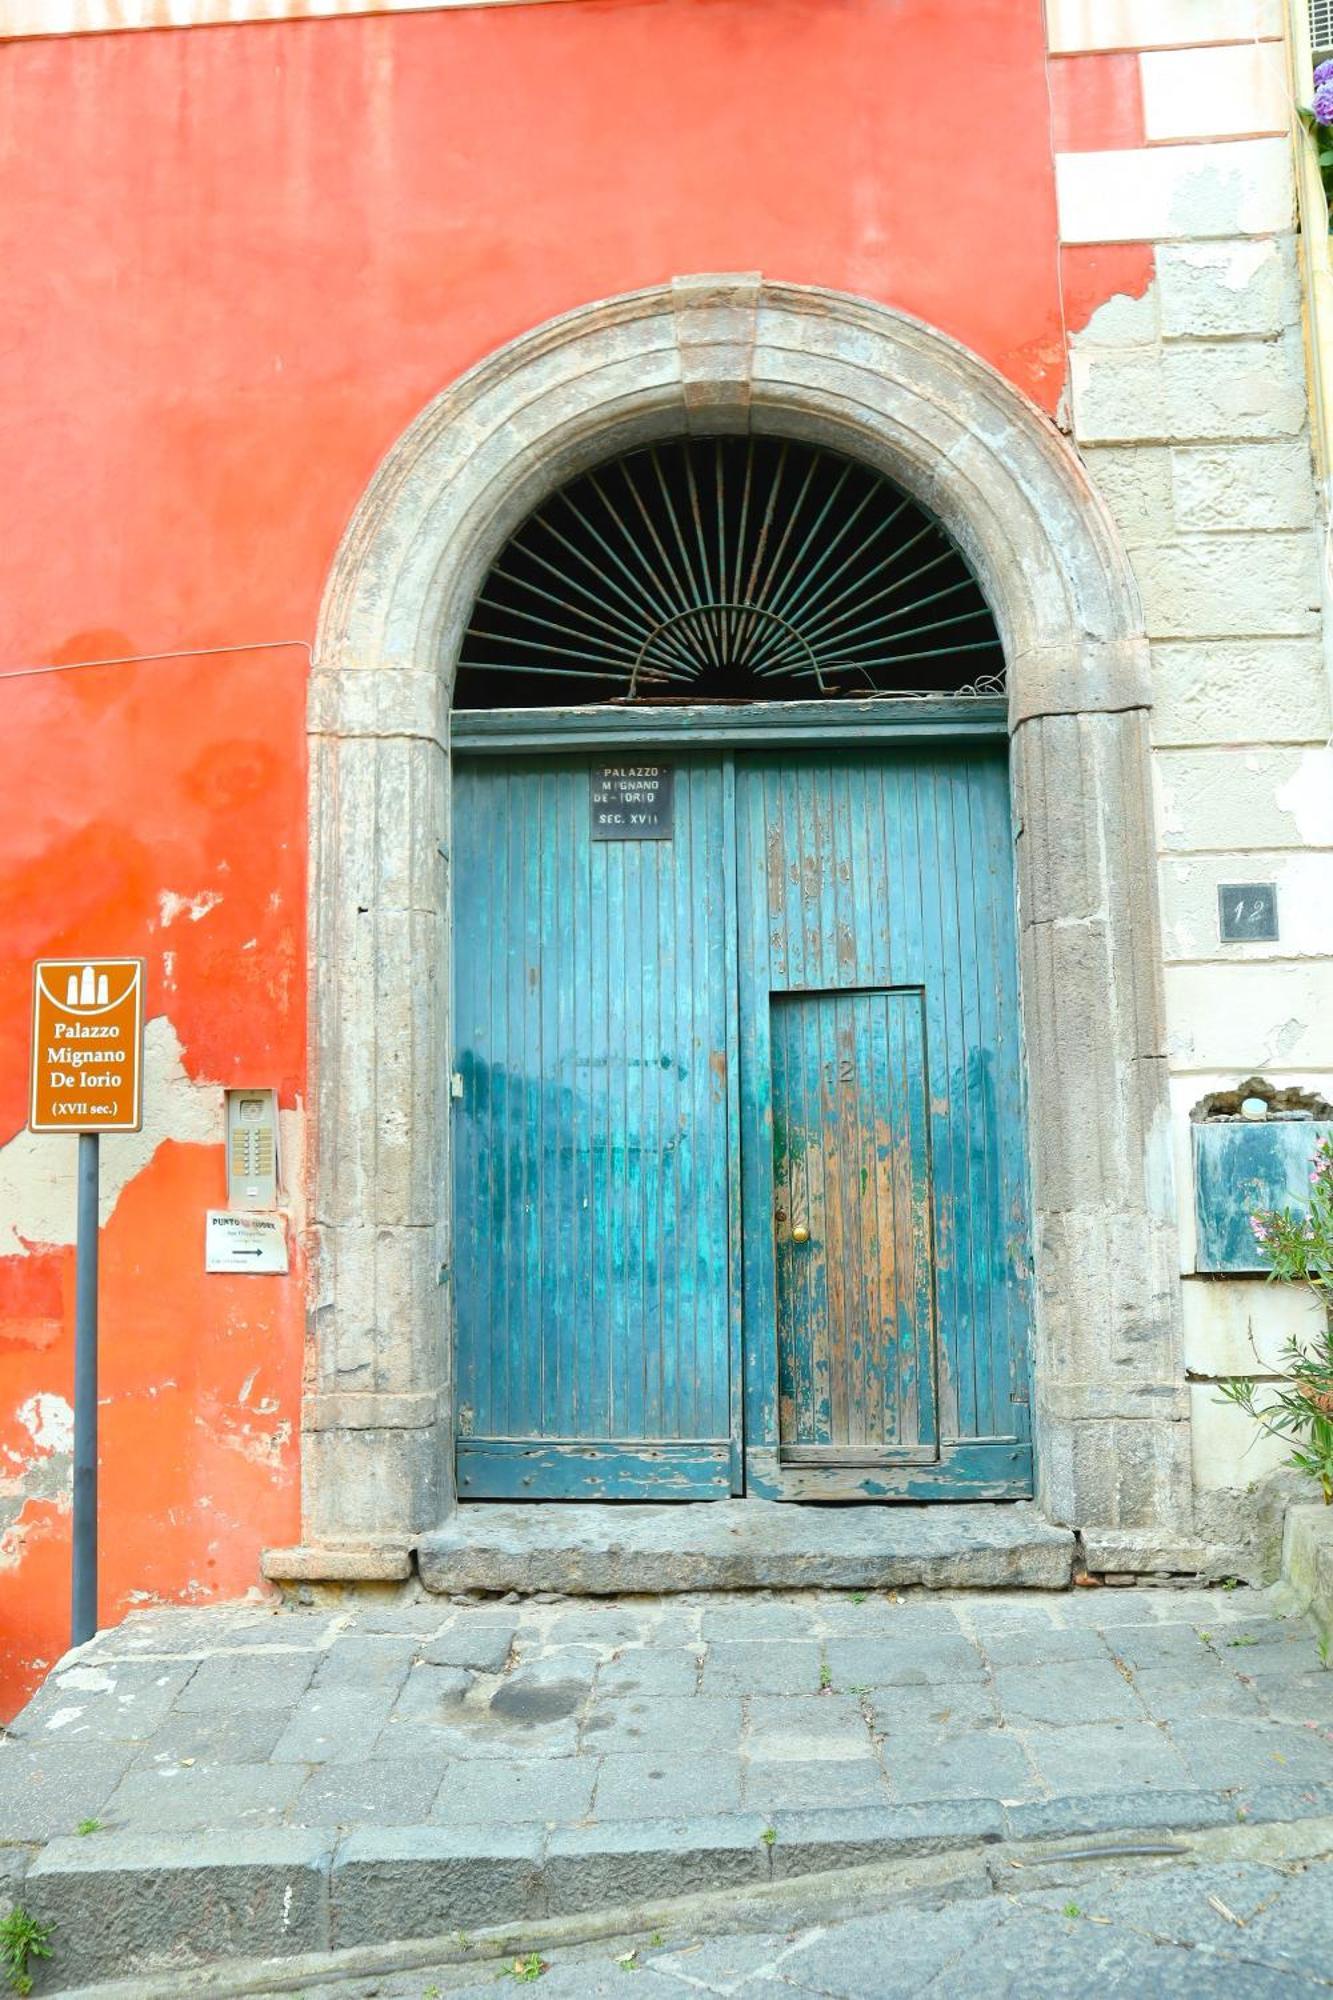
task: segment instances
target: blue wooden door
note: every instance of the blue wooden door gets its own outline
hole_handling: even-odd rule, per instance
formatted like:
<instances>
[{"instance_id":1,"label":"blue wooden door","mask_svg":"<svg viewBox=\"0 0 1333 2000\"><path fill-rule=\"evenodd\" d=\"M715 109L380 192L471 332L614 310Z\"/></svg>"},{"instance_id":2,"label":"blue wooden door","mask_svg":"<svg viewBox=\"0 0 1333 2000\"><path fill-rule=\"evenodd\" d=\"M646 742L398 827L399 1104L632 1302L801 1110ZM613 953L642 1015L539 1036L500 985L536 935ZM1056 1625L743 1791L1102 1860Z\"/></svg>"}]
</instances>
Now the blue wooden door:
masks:
<instances>
[{"instance_id":1,"label":"blue wooden door","mask_svg":"<svg viewBox=\"0 0 1333 2000\"><path fill-rule=\"evenodd\" d=\"M1007 761L995 750L753 756L737 767L739 984L743 1127L747 1490L775 1498L1007 1497L1032 1491L1028 1390L1029 1256Z\"/></svg>"},{"instance_id":2,"label":"blue wooden door","mask_svg":"<svg viewBox=\"0 0 1333 2000\"><path fill-rule=\"evenodd\" d=\"M732 1335L739 1325L728 1230L736 1218L732 892L731 769L718 757L676 763L668 838L593 839L590 760L456 760L454 783L455 1057L461 1091L454 1115L455 1285L459 1493L466 1498L702 1498L729 1492L733 1478Z\"/></svg>"},{"instance_id":3,"label":"blue wooden door","mask_svg":"<svg viewBox=\"0 0 1333 2000\"><path fill-rule=\"evenodd\" d=\"M986 749L744 753L677 758L670 825L652 838L594 838L591 758L456 759L454 856L455 1054L454 1210L459 1492L465 1497L703 1498L740 1490L781 1499L1010 1497L1032 1491L1027 1399L1029 1262L1007 767L1000 746Z\"/></svg>"}]
</instances>

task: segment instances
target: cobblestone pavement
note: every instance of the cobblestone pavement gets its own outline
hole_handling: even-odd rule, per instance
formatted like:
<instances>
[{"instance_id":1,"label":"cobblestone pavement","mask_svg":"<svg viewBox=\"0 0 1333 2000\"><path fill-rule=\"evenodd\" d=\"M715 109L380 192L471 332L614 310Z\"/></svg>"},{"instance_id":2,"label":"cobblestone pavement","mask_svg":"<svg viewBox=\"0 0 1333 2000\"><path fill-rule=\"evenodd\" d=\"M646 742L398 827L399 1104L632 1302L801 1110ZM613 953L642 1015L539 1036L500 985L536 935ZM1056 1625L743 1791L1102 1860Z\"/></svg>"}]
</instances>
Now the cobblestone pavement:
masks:
<instances>
[{"instance_id":1,"label":"cobblestone pavement","mask_svg":"<svg viewBox=\"0 0 1333 2000\"><path fill-rule=\"evenodd\" d=\"M1304 1620L1279 1617L1259 1591L1100 1590L1049 1596L888 1597L872 1594L457 1605L440 1600L340 1613L254 1609L137 1614L55 1671L0 1744L0 1841L26 1843L74 1833L84 1821L140 1833L294 1827L569 1825L721 1814L924 1805L981 1798L1005 1802L1016 1834L1042 1834L1047 1800L1105 1796L1109 1823L1129 1824L1156 1793L1230 1792L1242 1811L1250 1794L1333 1782L1333 1683Z\"/></svg>"},{"instance_id":2,"label":"cobblestone pavement","mask_svg":"<svg viewBox=\"0 0 1333 2000\"><path fill-rule=\"evenodd\" d=\"M637 1994L646 2000L735 1995L737 2000L1022 2000L1288 2000L1333 1992L1333 1862L1276 1860L1086 1866L1055 1887L969 1896L910 1899L871 1913L812 1920L809 1910L772 1908L767 1929L716 1935L659 1932L509 1957L479 1969L448 1966L304 1989L302 2000L474 2000L531 1983L540 2000L597 2000L595 1996ZM627 1987L626 1972L642 1975Z\"/></svg>"},{"instance_id":3,"label":"cobblestone pavement","mask_svg":"<svg viewBox=\"0 0 1333 2000\"><path fill-rule=\"evenodd\" d=\"M1256 1826L1333 1817L1333 1684L1309 1626L1262 1592L1108 1588L1049 1595L833 1593L611 1601L400 1601L345 1610L244 1607L139 1614L60 1664L0 1745L0 1882L57 1929L61 1961L43 1971L38 1991L195 1958L339 1950L757 1884L977 1843L1015 1843L1126 1830ZM1003 1950L1026 1935L1004 1923Z\"/></svg>"}]
</instances>

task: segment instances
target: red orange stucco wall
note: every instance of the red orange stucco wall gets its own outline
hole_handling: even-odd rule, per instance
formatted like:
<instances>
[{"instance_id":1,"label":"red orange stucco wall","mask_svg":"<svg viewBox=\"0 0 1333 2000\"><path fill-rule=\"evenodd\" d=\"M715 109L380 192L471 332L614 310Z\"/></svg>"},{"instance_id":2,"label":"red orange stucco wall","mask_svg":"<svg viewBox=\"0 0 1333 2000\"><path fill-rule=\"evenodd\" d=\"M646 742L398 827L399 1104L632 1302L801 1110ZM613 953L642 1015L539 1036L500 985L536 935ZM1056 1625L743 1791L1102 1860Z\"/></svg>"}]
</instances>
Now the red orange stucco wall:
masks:
<instances>
[{"instance_id":1,"label":"red orange stucco wall","mask_svg":"<svg viewBox=\"0 0 1333 2000\"><path fill-rule=\"evenodd\" d=\"M309 638L341 529L385 448L442 384L496 345L567 307L694 270L743 269L865 293L922 316L976 349L1048 410L1057 407L1065 361L1040 0L573 0L567 5L29 41L0 50L3 490L0 494L0 668ZM68 1546L66 1409L71 1387L73 1141L23 1136L29 964L38 953L146 953L157 1075L148 1134L105 1223L102 1619L142 1600L233 1595L257 1583L261 1546L295 1539L304 1279L204 1277L203 1210L223 1198L219 1087L275 1082L292 1111L305 1095L303 651L291 647L3 679L0 983L0 1353L0 1712L9 1712L66 1643ZM1077 120L1088 82L1080 78L1061 115Z\"/></svg>"}]
</instances>

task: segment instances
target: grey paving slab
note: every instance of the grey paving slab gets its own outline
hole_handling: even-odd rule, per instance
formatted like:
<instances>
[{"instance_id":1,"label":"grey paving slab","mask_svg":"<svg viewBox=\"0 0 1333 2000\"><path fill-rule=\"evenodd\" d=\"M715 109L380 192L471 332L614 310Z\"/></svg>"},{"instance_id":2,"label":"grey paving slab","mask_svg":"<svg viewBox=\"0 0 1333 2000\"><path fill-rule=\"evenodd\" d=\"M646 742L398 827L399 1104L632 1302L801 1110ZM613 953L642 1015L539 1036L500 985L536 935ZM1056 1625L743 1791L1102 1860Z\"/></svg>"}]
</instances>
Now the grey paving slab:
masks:
<instances>
[{"instance_id":1,"label":"grey paving slab","mask_svg":"<svg viewBox=\"0 0 1333 2000\"><path fill-rule=\"evenodd\" d=\"M420 1659L428 1664L493 1673L501 1672L508 1661L517 1631L517 1620L512 1618L486 1618L466 1613L452 1621L448 1627L422 1643L419 1652Z\"/></svg>"},{"instance_id":2,"label":"grey paving slab","mask_svg":"<svg viewBox=\"0 0 1333 2000\"><path fill-rule=\"evenodd\" d=\"M412 1718L425 1722L453 1722L458 1708L471 1684L471 1676L462 1668L422 1661L412 1665L398 1690L394 1704L394 1718Z\"/></svg>"},{"instance_id":3,"label":"grey paving slab","mask_svg":"<svg viewBox=\"0 0 1333 2000\"><path fill-rule=\"evenodd\" d=\"M108 1746L55 1749L13 1741L0 1742L0 1842L41 1840L75 1833L81 1821L106 1815L107 1802L118 1786L136 1753L136 1745L122 1741Z\"/></svg>"},{"instance_id":4,"label":"grey paving slab","mask_svg":"<svg viewBox=\"0 0 1333 2000\"><path fill-rule=\"evenodd\" d=\"M597 1821L722 1814L741 1810L741 1762L737 1756L688 1757L661 1757L615 1754L602 1758L593 1813Z\"/></svg>"},{"instance_id":5,"label":"grey paving slab","mask_svg":"<svg viewBox=\"0 0 1333 2000\"><path fill-rule=\"evenodd\" d=\"M303 1766L265 1764L170 1767L129 1772L106 1801L102 1817L118 1831L154 1833L277 1827L299 1794L307 1774Z\"/></svg>"},{"instance_id":6,"label":"grey paving slab","mask_svg":"<svg viewBox=\"0 0 1333 2000\"><path fill-rule=\"evenodd\" d=\"M882 1746L883 1761L895 1801L922 1803L935 1799L980 1798L1017 1799L1035 1796L1041 1783L1022 1741L1010 1731L978 1730L953 1738L916 1738L897 1747L891 1740Z\"/></svg>"},{"instance_id":7,"label":"grey paving slab","mask_svg":"<svg viewBox=\"0 0 1333 2000\"><path fill-rule=\"evenodd\" d=\"M1267 1712L1281 1720L1311 1725L1326 1731L1333 1731L1333 1671L1318 1669L1293 1675L1258 1675L1252 1685L1255 1698Z\"/></svg>"},{"instance_id":8,"label":"grey paving slab","mask_svg":"<svg viewBox=\"0 0 1333 2000\"><path fill-rule=\"evenodd\" d=\"M449 1623L455 1614L447 1604L437 1598L415 1603L395 1603L379 1606L368 1605L363 1609L359 1607L355 1614L355 1630L370 1635L382 1634L409 1635L424 1638L437 1634Z\"/></svg>"},{"instance_id":9,"label":"grey paving slab","mask_svg":"<svg viewBox=\"0 0 1333 2000\"><path fill-rule=\"evenodd\" d=\"M1214 1590L1098 1587L1076 1590L1058 1597L1059 1618L1063 1624L1090 1624L1106 1630L1197 1621L1205 1626L1235 1615L1218 1592Z\"/></svg>"},{"instance_id":10,"label":"grey paving slab","mask_svg":"<svg viewBox=\"0 0 1333 2000\"><path fill-rule=\"evenodd\" d=\"M386 1635L352 1632L338 1637L320 1659L311 1686L320 1691L342 1686L362 1690L385 1688L395 1692L402 1684L422 1642L411 1635Z\"/></svg>"},{"instance_id":11,"label":"grey paving slab","mask_svg":"<svg viewBox=\"0 0 1333 2000\"><path fill-rule=\"evenodd\" d=\"M1145 1720L1119 1723L1092 1723L1063 1728L1031 1727L1022 1732L1027 1751L1041 1778L1055 1795L1083 1792L1123 1792L1140 1785L1179 1790L1189 1785L1192 1773L1168 1732Z\"/></svg>"},{"instance_id":12,"label":"grey paving slab","mask_svg":"<svg viewBox=\"0 0 1333 2000\"><path fill-rule=\"evenodd\" d=\"M856 1809L889 1804L889 1787L877 1760L857 1757L795 1762L758 1761L744 1764L742 1775L742 1804L768 1815L788 1811L829 1808Z\"/></svg>"},{"instance_id":13,"label":"grey paving slab","mask_svg":"<svg viewBox=\"0 0 1333 2000\"><path fill-rule=\"evenodd\" d=\"M917 1735L959 1735L975 1729L999 1725L1001 1714L991 1683L986 1679L973 1682L955 1682L932 1688L912 1686L871 1691L866 1698L875 1732L893 1741Z\"/></svg>"},{"instance_id":14,"label":"grey paving slab","mask_svg":"<svg viewBox=\"0 0 1333 2000\"><path fill-rule=\"evenodd\" d=\"M525 1721L555 1720L575 1712L584 1700L597 1674L598 1656L589 1649L569 1648L550 1654L539 1653L519 1660L492 1697L492 1706L496 1713L507 1713Z\"/></svg>"},{"instance_id":15,"label":"grey paving slab","mask_svg":"<svg viewBox=\"0 0 1333 2000\"><path fill-rule=\"evenodd\" d=\"M752 1762L803 1762L823 1759L874 1758L875 1751L866 1717L852 1698L832 1693L814 1697L752 1696L747 1705L747 1731L744 1740L745 1752Z\"/></svg>"},{"instance_id":16,"label":"grey paving slab","mask_svg":"<svg viewBox=\"0 0 1333 2000\"><path fill-rule=\"evenodd\" d=\"M443 1824L470 1825L566 1823L584 1818L590 1810L600 1762L595 1757L555 1756L535 1759L474 1759L453 1763L437 1793L433 1817Z\"/></svg>"},{"instance_id":17,"label":"grey paving slab","mask_svg":"<svg viewBox=\"0 0 1333 2000\"><path fill-rule=\"evenodd\" d=\"M1333 1777L1333 1748L1318 1733L1271 1719L1230 1719L1222 1728L1211 1718L1170 1724L1170 1733L1194 1782L1209 1788L1241 1788L1265 1783L1319 1781Z\"/></svg>"},{"instance_id":18,"label":"grey paving slab","mask_svg":"<svg viewBox=\"0 0 1333 2000\"><path fill-rule=\"evenodd\" d=\"M221 1763L256 1763L266 1761L276 1743L292 1721L292 1708L175 1712L167 1715L136 1753L135 1768L150 1768L164 1764Z\"/></svg>"},{"instance_id":19,"label":"grey paving slab","mask_svg":"<svg viewBox=\"0 0 1333 2000\"><path fill-rule=\"evenodd\" d=\"M1028 1621L1007 1629L1001 1627L977 1636L986 1660L994 1668L1041 1665L1087 1659L1105 1661L1109 1656L1109 1648L1101 1630L1090 1626L1063 1627Z\"/></svg>"},{"instance_id":20,"label":"grey paving slab","mask_svg":"<svg viewBox=\"0 0 1333 2000\"><path fill-rule=\"evenodd\" d=\"M1145 1671L1134 1675L1134 1686L1149 1714L1156 1720L1172 1723L1203 1717L1258 1719L1268 1712L1253 1682L1240 1675L1220 1670L1191 1678L1177 1672Z\"/></svg>"},{"instance_id":21,"label":"grey paving slab","mask_svg":"<svg viewBox=\"0 0 1333 2000\"><path fill-rule=\"evenodd\" d=\"M306 1779L285 1819L294 1826L351 1829L361 1825L411 1825L426 1820L446 1779L446 1767L441 1759L420 1755L405 1759L373 1758L318 1766Z\"/></svg>"},{"instance_id":22,"label":"grey paving slab","mask_svg":"<svg viewBox=\"0 0 1333 2000\"><path fill-rule=\"evenodd\" d=\"M972 1599L937 1600L919 1595L872 1593L815 1599L811 1607L812 1628L822 1637L852 1639L909 1638L920 1645L935 1639L958 1637L971 1613Z\"/></svg>"},{"instance_id":23,"label":"grey paving slab","mask_svg":"<svg viewBox=\"0 0 1333 2000\"><path fill-rule=\"evenodd\" d=\"M231 1707L274 1708L297 1702L312 1680L320 1658L316 1651L269 1648L247 1653L218 1652L202 1658L173 1705L179 1711L203 1710L214 1711Z\"/></svg>"},{"instance_id":24,"label":"grey paving slab","mask_svg":"<svg viewBox=\"0 0 1333 2000\"><path fill-rule=\"evenodd\" d=\"M1215 1635L1213 1643L1221 1658L1229 1662L1235 1671L1257 1676L1303 1675L1320 1665L1312 1633L1306 1629L1288 1630L1278 1633L1271 1629L1261 1632L1245 1627L1237 1632Z\"/></svg>"},{"instance_id":25,"label":"grey paving slab","mask_svg":"<svg viewBox=\"0 0 1333 2000\"><path fill-rule=\"evenodd\" d=\"M702 1672L702 1691L706 1694L799 1693L816 1694L820 1691L823 1650L814 1640L796 1643L780 1642L716 1642L708 1646Z\"/></svg>"},{"instance_id":26,"label":"grey paving slab","mask_svg":"<svg viewBox=\"0 0 1333 2000\"><path fill-rule=\"evenodd\" d=\"M820 1617L819 1605L816 1599L797 1596L785 1599L731 1600L705 1604L701 1621L701 1636L706 1643L734 1643L751 1640L761 1642L769 1640L795 1642L816 1636Z\"/></svg>"},{"instance_id":27,"label":"grey paving slab","mask_svg":"<svg viewBox=\"0 0 1333 2000\"><path fill-rule=\"evenodd\" d=\"M340 1684L325 1689L315 1686L296 1707L288 1725L269 1754L272 1762L331 1763L363 1760L384 1727L393 1706L393 1686L358 1687Z\"/></svg>"},{"instance_id":28,"label":"grey paving slab","mask_svg":"<svg viewBox=\"0 0 1333 2000\"><path fill-rule=\"evenodd\" d=\"M457 1703L451 1711L433 1711L421 1715L394 1709L374 1746L374 1754L396 1757L412 1754L415 1745L427 1744L433 1754L449 1760L536 1758L573 1756L578 1746L577 1722L569 1717L553 1721L514 1722L494 1715L488 1703Z\"/></svg>"},{"instance_id":29,"label":"grey paving slab","mask_svg":"<svg viewBox=\"0 0 1333 2000\"><path fill-rule=\"evenodd\" d=\"M1224 1662L1213 1652L1213 1638L1190 1623L1133 1627L1101 1634L1103 1642L1121 1662L1135 1672L1151 1672L1164 1677L1172 1673L1188 1681L1196 1681L1216 1666L1220 1671Z\"/></svg>"},{"instance_id":30,"label":"grey paving slab","mask_svg":"<svg viewBox=\"0 0 1333 2000\"><path fill-rule=\"evenodd\" d=\"M543 1644L553 1647L589 1647L606 1654L628 1644L645 1644L659 1642L659 1618L655 1611L622 1608L613 1603L594 1603L559 1612L544 1624L529 1620L524 1623L524 1634L539 1637Z\"/></svg>"},{"instance_id":31,"label":"grey paving slab","mask_svg":"<svg viewBox=\"0 0 1333 2000\"><path fill-rule=\"evenodd\" d=\"M63 1747L86 1743L139 1742L157 1730L197 1669L194 1661L133 1659L105 1664L79 1664L50 1676L14 1723L11 1735L34 1742L57 1739Z\"/></svg>"},{"instance_id":32,"label":"grey paving slab","mask_svg":"<svg viewBox=\"0 0 1333 2000\"><path fill-rule=\"evenodd\" d=\"M633 1695L626 1697L596 1699L583 1725L583 1743L597 1753L671 1754L684 1757L711 1751L734 1750L741 1731L741 1700L739 1696L667 1696Z\"/></svg>"},{"instance_id":33,"label":"grey paving slab","mask_svg":"<svg viewBox=\"0 0 1333 2000\"><path fill-rule=\"evenodd\" d=\"M98 1636L95 1656L100 1662L151 1655L204 1656L225 1647L228 1651L322 1649L341 1622L326 1611L257 1610L243 1606L220 1606L202 1610L161 1609L129 1615L123 1623Z\"/></svg>"},{"instance_id":34,"label":"grey paving slab","mask_svg":"<svg viewBox=\"0 0 1333 2000\"><path fill-rule=\"evenodd\" d=\"M1003 1713L1015 1719L1059 1725L1142 1718L1145 1711L1130 1682L1109 1658L1054 1663L1044 1666L1012 1667L996 1670L994 1681L996 1696Z\"/></svg>"},{"instance_id":35,"label":"grey paving slab","mask_svg":"<svg viewBox=\"0 0 1333 2000\"><path fill-rule=\"evenodd\" d=\"M596 1692L599 1698L631 1695L684 1696L697 1692L702 1670L703 1647L697 1651L675 1646L665 1650L637 1646L623 1650L600 1664L596 1680Z\"/></svg>"},{"instance_id":36,"label":"grey paving slab","mask_svg":"<svg viewBox=\"0 0 1333 2000\"><path fill-rule=\"evenodd\" d=\"M824 1649L835 1687L841 1688L862 1685L877 1689L894 1685L940 1687L957 1681L980 1680L985 1670L980 1651L960 1632L920 1635L905 1629L900 1635L861 1639L831 1639Z\"/></svg>"}]
</instances>

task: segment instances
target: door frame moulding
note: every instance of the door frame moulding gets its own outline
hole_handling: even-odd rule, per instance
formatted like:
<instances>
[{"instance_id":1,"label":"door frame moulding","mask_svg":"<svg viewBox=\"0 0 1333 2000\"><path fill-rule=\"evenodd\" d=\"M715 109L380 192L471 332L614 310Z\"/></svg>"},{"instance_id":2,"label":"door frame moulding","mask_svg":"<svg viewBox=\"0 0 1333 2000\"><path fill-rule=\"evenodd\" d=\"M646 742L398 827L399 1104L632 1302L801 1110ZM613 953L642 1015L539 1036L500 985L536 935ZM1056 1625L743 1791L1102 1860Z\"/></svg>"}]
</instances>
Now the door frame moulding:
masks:
<instances>
[{"instance_id":1,"label":"door frame moulding","mask_svg":"<svg viewBox=\"0 0 1333 2000\"><path fill-rule=\"evenodd\" d=\"M391 448L356 511L333 566L321 613L310 693L313 1349L303 1416L304 1574L319 1574L319 1549L371 1573L453 1507L449 1314L449 691L463 632L487 568L521 520L556 486L617 452L685 432L769 432L826 445L878 468L937 514L974 565L1006 651L1036 1264L1033 1408L1040 1503L1051 1517L1121 1549L1188 1540L1192 1524L1188 1402L1183 1382L1148 741L1149 658L1137 592L1110 517L1056 426L977 356L920 322L861 298L737 273L686 278L575 310L505 345L441 393ZM289 1573L298 1552L270 1552L270 1574ZM569 742L595 740L571 719Z\"/></svg>"}]
</instances>

